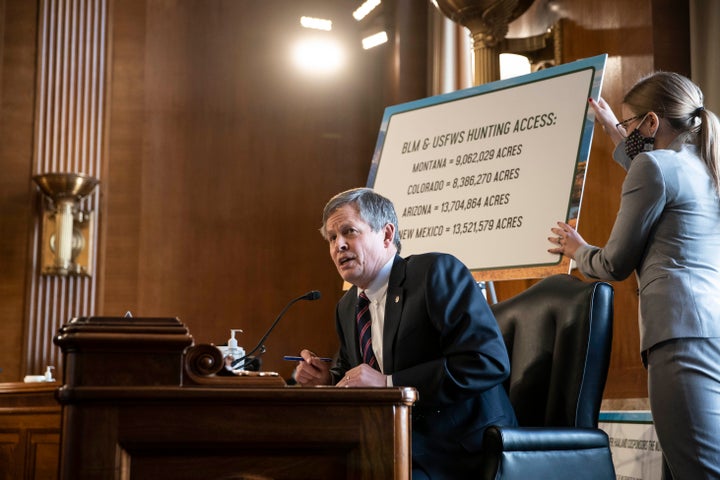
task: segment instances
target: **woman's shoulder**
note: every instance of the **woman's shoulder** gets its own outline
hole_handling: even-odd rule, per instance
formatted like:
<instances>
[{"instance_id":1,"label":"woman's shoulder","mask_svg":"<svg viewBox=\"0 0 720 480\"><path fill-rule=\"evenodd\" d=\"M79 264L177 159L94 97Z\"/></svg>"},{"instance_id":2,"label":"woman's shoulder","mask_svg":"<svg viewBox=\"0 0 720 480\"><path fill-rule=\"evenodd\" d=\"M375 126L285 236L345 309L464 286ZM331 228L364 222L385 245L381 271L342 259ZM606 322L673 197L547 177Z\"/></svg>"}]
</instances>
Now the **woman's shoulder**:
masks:
<instances>
[{"instance_id":1,"label":"woman's shoulder","mask_svg":"<svg viewBox=\"0 0 720 480\"><path fill-rule=\"evenodd\" d=\"M708 173L705 165L699 155L697 147L691 144L684 144L678 150L672 149L663 149L651 152L647 161L653 162L654 166L666 175L674 175L685 176L687 175L703 177Z\"/></svg>"},{"instance_id":2,"label":"woman's shoulder","mask_svg":"<svg viewBox=\"0 0 720 480\"><path fill-rule=\"evenodd\" d=\"M652 150L639 155L638 158L644 157L664 162L686 162L690 159L699 160L699 152L697 146L694 144L678 139L665 148Z\"/></svg>"},{"instance_id":3,"label":"woman's shoulder","mask_svg":"<svg viewBox=\"0 0 720 480\"><path fill-rule=\"evenodd\" d=\"M701 165L702 163L698 154L697 146L686 144L676 150L672 148L660 149L640 153L635 158L630 165L630 169L655 169L663 171L679 169L685 169L692 168L692 165Z\"/></svg>"}]
</instances>

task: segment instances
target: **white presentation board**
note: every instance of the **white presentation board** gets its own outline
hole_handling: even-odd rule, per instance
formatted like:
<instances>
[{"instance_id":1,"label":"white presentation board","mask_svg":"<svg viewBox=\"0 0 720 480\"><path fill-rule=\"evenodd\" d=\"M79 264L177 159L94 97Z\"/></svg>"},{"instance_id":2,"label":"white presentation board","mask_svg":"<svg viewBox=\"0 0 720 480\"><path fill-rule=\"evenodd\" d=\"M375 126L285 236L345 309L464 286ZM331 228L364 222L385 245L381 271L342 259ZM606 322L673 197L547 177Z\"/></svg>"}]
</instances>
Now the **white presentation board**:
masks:
<instances>
[{"instance_id":1,"label":"white presentation board","mask_svg":"<svg viewBox=\"0 0 720 480\"><path fill-rule=\"evenodd\" d=\"M599 422L598 427L608 434L610 448L617 478L633 480L653 480L662 478L662 453L655 429L650 411L629 410L631 411L601 411L599 415Z\"/></svg>"},{"instance_id":2,"label":"white presentation board","mask_svg":"<svg viewBox=\"0 0 720 480\"><path fill-rule=\"evenodd\" d=\"M558 220L577 224L594 122L587 98L599 98L606 54L542 70L528 75L389 107L385 111L367 185L393 201L398 214L403 256L432 251L451 253L459 258L482 280L540 277L569 270L569 261L548 253L550 229Z\"/></svg>"}]
</instances>

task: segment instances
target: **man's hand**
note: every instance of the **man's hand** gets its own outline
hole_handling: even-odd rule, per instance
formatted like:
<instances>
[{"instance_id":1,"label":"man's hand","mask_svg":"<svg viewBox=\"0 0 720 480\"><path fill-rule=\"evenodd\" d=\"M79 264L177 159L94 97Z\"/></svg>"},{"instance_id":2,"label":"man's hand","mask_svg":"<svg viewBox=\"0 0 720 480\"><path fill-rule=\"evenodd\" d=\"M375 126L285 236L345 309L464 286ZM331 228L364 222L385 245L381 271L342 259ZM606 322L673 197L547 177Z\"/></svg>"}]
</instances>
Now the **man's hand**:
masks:
<instances>
[{"instance_id":1,"label":"man's hand","mask_svg":"<svg viewBox=\"0 0 720 480\"><path fill-rule=\"evenodd\" d=\"M345 376L335 385L342 388L359 387L387 387L387 376L378 371L366 364L362 364L346 372Z\"/></svg>"},{"instance_id":2,"label":"man's hand","mask_svg":"<svg viewBox=\"0 0 720 480\"><path fill-rule=\"evenodd\" d=\"M312 352L304 348L300 354L304 360L299 362L295 370L295 379L301 386L328 385L331 383L330 365L326 362L322 360Z\"/></svg>"}]
</instances>

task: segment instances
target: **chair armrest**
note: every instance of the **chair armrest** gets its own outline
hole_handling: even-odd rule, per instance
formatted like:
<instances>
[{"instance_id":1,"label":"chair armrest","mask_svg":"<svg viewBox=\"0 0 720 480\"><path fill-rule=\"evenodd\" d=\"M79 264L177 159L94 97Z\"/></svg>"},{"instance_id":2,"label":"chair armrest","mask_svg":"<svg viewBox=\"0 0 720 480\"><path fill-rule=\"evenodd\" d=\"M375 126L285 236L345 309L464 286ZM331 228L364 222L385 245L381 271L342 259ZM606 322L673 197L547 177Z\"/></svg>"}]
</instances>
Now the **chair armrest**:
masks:
<instances>
[{"instance_id":1,"label":"chair armrest","mask_svg":"<svg viewBox=\"0 0 720 480\"><path fill-rule=\"evenodd\" d=\"M601 430L590 428L536 427L506 427L490 426L485 431L481 455L481 467L480 478L486 480L526 480L530 478L545 479L604 480L612 480L616 478L607 434Z\"/></svg>"},{"instance_id":2,"label":"chair armrest","mask_svg":"<svg viewBox=\"0 0 720 480\"><path fill-rule=\"evenodd\" d=\"M486 429L484 436L483 449L489 448L495 451L567 450L572 450L609 447L608 436L603 430L591 428L549 427L505 427L493 426Z\"/></svg>"}]
</instances>

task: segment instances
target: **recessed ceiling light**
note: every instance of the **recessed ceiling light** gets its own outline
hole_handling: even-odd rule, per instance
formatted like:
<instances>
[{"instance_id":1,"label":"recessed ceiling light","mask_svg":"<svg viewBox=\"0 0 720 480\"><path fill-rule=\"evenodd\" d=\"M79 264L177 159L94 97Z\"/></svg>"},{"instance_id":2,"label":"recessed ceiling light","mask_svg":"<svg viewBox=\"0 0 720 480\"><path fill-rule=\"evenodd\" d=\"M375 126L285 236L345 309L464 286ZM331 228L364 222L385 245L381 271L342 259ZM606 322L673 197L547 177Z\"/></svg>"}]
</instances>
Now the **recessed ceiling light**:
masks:
<instances>
[{"instance_id":1,"label":"recessed ceiling light","mask_svg":"<svg viewBox=\"0 0 720 480\"><path fill-rule=\"evenodd\" d=\"M300 23L303 27L312 29L328 31L332 30L332 21L328 19L317 18L313 17L303 16L300 19Z\"/></svg>"},{"instance_id":2,"label":"recessed ceiling light","mask_svg":"<svg viewBox=\"0 0 720 480\"><path fill-rule=\"evenodd\" d=\"M381 0L367 0L357 8L353 13L353 17L358 21L362 20L366 16L381 3Z\"/></svg>"},{"instance_id":3,"label":"recessed ceiling light","mask_svg":"<svg viewBox=\"0 0 720 480\"><path fill-rule=\"evenodd\" d=\"M382 31L375 34L369 36L362 39L362 45L365 50L369 49L385 43L388 41L388 37L386 31Z\"/></svg>"}]
</instances>

